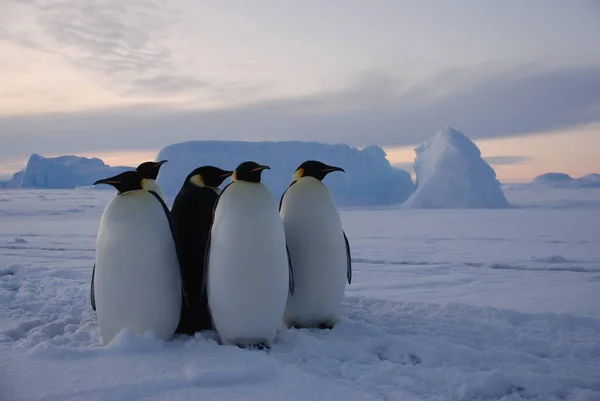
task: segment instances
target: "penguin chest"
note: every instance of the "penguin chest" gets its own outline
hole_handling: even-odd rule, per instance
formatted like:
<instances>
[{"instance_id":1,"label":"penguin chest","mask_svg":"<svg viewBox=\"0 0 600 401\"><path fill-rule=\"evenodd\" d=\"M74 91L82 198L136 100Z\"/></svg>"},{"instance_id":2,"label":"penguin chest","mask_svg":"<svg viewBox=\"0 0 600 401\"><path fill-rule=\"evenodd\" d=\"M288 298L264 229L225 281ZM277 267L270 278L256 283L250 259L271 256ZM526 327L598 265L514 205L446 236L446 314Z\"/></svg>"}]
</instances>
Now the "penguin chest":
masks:
<instances>
[{"instance_id":1,"label":"penguin chest","mask_svg":"<svg viewBox=\"0 0 600 401\"><path fill-rule=\"evenodd\" d=\"M167 339L171 337L178 323L181 303L181 282L176 252L167 218L161 205L152 195L144 191L137 193L125 194L115 198L107 208L102 217L96 245L96 273L94 285L99 325L104 342L107 343L120 331L125 328L142 335L146 330L155 330L160 337Z\"/></svg>"},{"instance_id":2,"label":"penguin chest","mask_svg":"<svg viewBox=\"0 0 600 401\"><path fill-rule=\"evenodd\" d=\"M338 209L328 189L320 181L303 179L289 188L282 203L281 215L284 225L287 245L290 253L295 282L295 293L289 297L286 310L286 319L305 321L307 325L313 320L334 320L338 314L345 287L347 271L347 257L343 229Z\"/></svg>"},{"instance_id":3,"label":"penguin chest","mask_svg":"<svg viewBox=\"0 0 600 401\"><path fill-rule=\"evenodd\" d=\"M281 322L287 297L288 285L288 268L283 225L278 215L275 200L264 185L239 182L235 182L223 192L215 211L215 217L211 232L211 239L208 274L208 295L210 308L216 328L225 343L240 343L258 341L272 341Z\"/></svg>"}]
</instances>

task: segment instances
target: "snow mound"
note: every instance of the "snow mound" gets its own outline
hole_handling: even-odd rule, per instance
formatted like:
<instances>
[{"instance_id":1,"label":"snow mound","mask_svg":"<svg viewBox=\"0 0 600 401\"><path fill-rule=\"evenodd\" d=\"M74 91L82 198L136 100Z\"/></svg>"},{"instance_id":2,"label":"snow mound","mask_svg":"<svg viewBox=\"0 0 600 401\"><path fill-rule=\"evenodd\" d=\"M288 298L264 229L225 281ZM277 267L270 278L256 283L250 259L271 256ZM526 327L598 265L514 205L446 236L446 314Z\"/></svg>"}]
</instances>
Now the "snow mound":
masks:
<instances>
[{"instance_id":1,"label":"snow mound","mask_svg":"<svg viewBox=\"0 0 600 401\"><path fill-rule=\"evenodd\" d=\"M111 167L107 165L101 160L97 158L89 158L74 156L63 156L52 158L46 158L33 153L30 157L24 170L15 173L7 185L8 188L35 188L58 189L71 189L81 186L90 186L99 179L118 174L124 171L133 169L133 167Z\"/></svg>"},{"instance_id":2,"label":"snow mound","mask_svg":"<svg viewBox=\"0 0 600 401\"><path fill-rule=\"evenodd\" d=\"M487 162L483 160L479 148L468 138L462 133L450 127L446 127L441 131L433 135L415 149L416 155L414 166L417 177L417 189L405 203L408 208L505 208L510 206L503 193L494 171Z\"/></svg>"},{"instance_id":3,"label":"snow mound","mask_svg":"<svg viewBox=\"0 0 600 401\"><path fill-rule=\"evenodd\" d=\"M582 177L577 180L581 183L581 187L588 188L600 188L600 174L598 174L592 173L594 174L589 174Z\"/></svg>"},{"instance_id":4,"label":"snow mound","mask_svg":"<svg viewBox=\"0 0 600 401\"><path fill-rule=\"evenodd\" d=\"M534 178L531 183L534 186L541 186L555 188L600 188L600 174L589 174L577 179L573 178L567 174L563 173L554 173L552 172L543 174Z\"/></svg>"},{"instance_id":5,"label":"snow mound","mask_svg":"<svg viewBox=\"0 0 600 401\"><path fill-rule=\"evenodd\" d=\"M224 169L234 169L240 163L247 160L252 160L268 165L272 168L262 174L262 180L270 189L275 197L279 197L290 183L294 171L304 161L313 159L344 168L346 172L328 175L324 181L331 190L339 205L378 205L399 204L405 201L415 189L409 172L392 168L382 148L375 146L370 146L361 150L344 144L331 145L314 142L301 142L297 141L279 142L207 141L192 141L169 145L160 151L156 160L169 160L161 169L158 180L167 197L172 199L180 189L184 179L194 168L203 165L214 165Z\"/></svg>"}]
</instances>

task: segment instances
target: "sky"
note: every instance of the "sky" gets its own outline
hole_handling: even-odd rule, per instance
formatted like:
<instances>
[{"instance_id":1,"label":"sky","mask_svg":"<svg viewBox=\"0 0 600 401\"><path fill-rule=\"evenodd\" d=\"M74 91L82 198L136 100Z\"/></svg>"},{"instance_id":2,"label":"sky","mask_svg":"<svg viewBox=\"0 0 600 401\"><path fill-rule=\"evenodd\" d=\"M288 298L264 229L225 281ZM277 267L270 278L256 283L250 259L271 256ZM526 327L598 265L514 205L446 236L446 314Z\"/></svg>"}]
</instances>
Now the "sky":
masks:
<instances>
[{"instance_id":1,"label":"sky","mask_svg":"<svg viewBox=\"0 0 600 401\"><path fill-rule=\"evenodd\" d=\"M0 178L22 168L31 152L49 156L72 154L101 157L107 164L130 165L153 159L162 146L187 140L315 140L328 143L345 143L359 147L374 144L384 147L392 164L410 169L416 145L445 126L453 126L474 140L503 182L524 182L545 171L563 171L576 177L600 170L600 158L592 150L600 147L600 1L517 1L408 1L309 0L301 2L257 1L147 0L1 0L0 11Z\"/></svg>"}]
</instances>

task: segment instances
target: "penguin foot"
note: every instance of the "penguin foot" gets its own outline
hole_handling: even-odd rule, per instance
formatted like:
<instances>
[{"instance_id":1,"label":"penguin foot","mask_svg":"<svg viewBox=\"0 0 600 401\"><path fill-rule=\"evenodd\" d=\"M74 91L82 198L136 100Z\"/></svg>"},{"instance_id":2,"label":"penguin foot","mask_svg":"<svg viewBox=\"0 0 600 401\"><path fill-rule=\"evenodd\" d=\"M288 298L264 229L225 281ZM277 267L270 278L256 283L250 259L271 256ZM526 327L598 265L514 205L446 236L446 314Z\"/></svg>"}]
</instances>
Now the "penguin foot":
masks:
<instances>
[{"instance_id":1,"label":"penguin foot","mask_svg":"<svg viewBox=\"0 0 600 401\"><path fill-rule=\"evenodd\" d=\"M327 322L323 323L321 323L317 325L317 328L322 329L332 330L335 324L336 323Z\"/></svg>"},{"instance_id":2,"label":"penguin foot","mask_svg":"<svg viewBox=\"0 0 600 401\"><path fill-rule=\"evenodd\" d=\"M252 348L263 351L264 350L269 351L270 349L270 345L265 342L262 342L253 346L252 347Z\"/></svg>"},{"instance_id":3,"label":"penguin foot","mask_svg":"<svg viewBox=\"0 0 600 401\"><path fill-rule=\"evenodd\" d=\"M270 346L267 342L263 342L265 341L254 344L237 344L237 346L243 349L266 351L268 352L270 350Z\"/></svg>"},{"instance_id":4,"label":"penguin foot","mask_svg":"<svg viewBox=\"0 0 600 401\"><path fill-rule=\"evenodd\" d=\"M336 322L330 321L326 321L324 322L305 324L298 324L296 323L288 324L286 325L290 328L301 329L324 329L331 330L335 326Z\"/></svg>"}]
</instances>

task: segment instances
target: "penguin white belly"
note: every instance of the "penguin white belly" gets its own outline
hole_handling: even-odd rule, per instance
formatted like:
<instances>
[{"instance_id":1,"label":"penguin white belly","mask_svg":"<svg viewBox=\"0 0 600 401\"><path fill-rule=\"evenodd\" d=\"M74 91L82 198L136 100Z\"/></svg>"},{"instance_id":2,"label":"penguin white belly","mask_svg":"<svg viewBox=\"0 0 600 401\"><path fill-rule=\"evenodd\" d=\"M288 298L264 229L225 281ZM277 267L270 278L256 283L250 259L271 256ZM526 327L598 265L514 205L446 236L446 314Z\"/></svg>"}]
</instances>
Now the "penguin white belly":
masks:
<instances>
[{"instance_id":1,"label":"penguin white belly","mask_svg":"<svg viewBox=\"0 0 600 401\"><path fill-rule=\"evenodd\" d=\"M94 284L98 321L103 341L106 345L123 329L128 329L138 334L142 334L148 330L154 330L160 338L167 339L171 338L179 322L181 302L181 279L175 247L167 218L161 205L153 195L145 191L136 191L116 197L107 207L102 217L96 244L96 267Z\"/></svg>"},{"instance_id":2,"label":"penguin white belly","mask_svg":"<svg viewBox=\"0 0 600 401\"><path fill-rule=\"evenodd\" d=\"M218 201L211 233L211 238L208 273L208 300L215 327L224 344L249 345L261 343L269 344L274 340L277 330L281 325L288 292L289 276L284 229L278 213L275 199L263 184L236 181L225 190Z\"/></svg>"},{"instance_id":3,"label":"penguin white belly","mask_svg":"<svg viewBox=\"0 0 600 401\"><path fill-rule=\"evenodd\" d=\"M146 179L145 184L145 189L148 191L152 191L158 194L161 199L166 203L166 199L161 187L158 184L156 180L152 179Z\"/></svg>"},{"instance_id":4,"label":"penguin white belly","mask_svg":"<svg viewBox=\"0 0 600 401\"><path fill-rule=\"evenodd\" d=\"M294 294L289 296L283 321L288 325L295 325L305 327L321 324L333 325L337 322L341 304L344 294L347 277L347 255L343 229L338 209L328 188L320 181L312 177L304 177L289 188L284 197L280 213L284 224L287 245L289 250L294 274L295 288Z\"/></svg>"}]
</instances>

